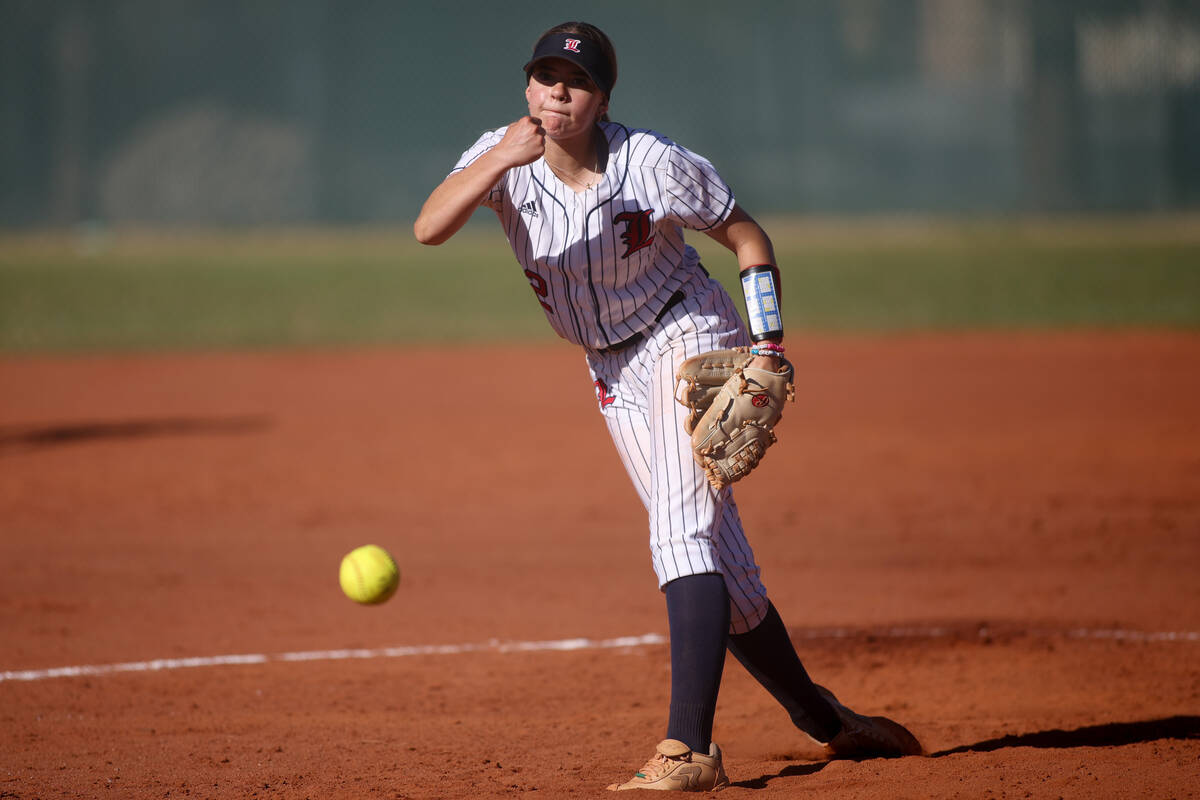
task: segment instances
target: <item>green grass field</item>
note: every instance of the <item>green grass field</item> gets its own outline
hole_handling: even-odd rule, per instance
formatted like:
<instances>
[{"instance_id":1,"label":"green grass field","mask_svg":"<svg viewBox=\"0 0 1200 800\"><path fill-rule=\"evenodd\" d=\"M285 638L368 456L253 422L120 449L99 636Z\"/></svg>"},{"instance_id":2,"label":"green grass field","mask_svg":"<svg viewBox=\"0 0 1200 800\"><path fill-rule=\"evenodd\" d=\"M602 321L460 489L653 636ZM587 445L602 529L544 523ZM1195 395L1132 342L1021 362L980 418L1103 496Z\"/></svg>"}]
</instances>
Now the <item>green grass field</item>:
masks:
<instances>
[{"instance_id":1,"label":"green grass field","mask_svg":"<svg viewBox=\"0 0 1200 800\"><path fill-rule=\"evenodd\" d=\"M407 230L314 230L238 233L0 235L0 350L12 353L167 349L313 347L444 341L531 341L554 336L495 223L482 218L444 246L432 248L416 245ZM851 331L959 330L985 328L1139 327L1200 329L1200 217L1054 223L835 222L764 220L785 274L785 310L788 330ZM691 237L711 272L732 288L736 272L732 257L700 234Z\"/></svg>"}]
</instances>

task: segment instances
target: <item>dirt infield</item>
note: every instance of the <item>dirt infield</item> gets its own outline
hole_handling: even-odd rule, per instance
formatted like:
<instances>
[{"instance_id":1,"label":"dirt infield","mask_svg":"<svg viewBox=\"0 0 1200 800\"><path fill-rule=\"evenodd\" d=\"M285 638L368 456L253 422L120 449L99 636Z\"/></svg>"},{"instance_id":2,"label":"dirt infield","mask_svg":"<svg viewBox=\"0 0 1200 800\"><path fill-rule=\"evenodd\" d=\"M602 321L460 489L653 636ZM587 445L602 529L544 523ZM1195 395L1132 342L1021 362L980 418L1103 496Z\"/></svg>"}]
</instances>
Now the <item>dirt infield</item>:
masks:
<instances>
[{"instance_id":1,"label":"dirt infield","mask_svg":"<svg viewBox=\"0 0 1200 800\"><path fill-rule=\"evenodd\" d=\"M643 515L604 431L580 356L567 345L536 348L0 359L0 798L362 798L604 797L603 787L641 765L664 730L668 685L665 610L649 565ZM1200 797L1200 336L1192 334L1032 334L791 339L801 390L762 469L737 492L769 588L813 675L862 711L895 715L918 733L933 757L829 763L731 658L715 726L737 798ZM335 573L342 553L368 541L389 547L405 573L399 594L380 608L357 607L340 595Z\"/></svg>"}]
</instances>

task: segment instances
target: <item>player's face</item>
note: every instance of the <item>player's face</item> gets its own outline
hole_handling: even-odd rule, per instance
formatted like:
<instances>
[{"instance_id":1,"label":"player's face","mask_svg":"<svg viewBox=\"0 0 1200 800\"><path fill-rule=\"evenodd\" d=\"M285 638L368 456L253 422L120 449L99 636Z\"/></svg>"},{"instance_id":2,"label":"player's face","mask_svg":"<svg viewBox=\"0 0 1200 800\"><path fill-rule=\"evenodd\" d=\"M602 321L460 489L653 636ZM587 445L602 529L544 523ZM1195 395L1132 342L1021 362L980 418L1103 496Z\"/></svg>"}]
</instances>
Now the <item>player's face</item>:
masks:
<instances>
[{"instance_id":1,"label":"player's face","mask_svg":"<svg viewBox=\"0 0 1200 800\"><path fill-rule=\"evenodd\" d=\"M546 134L554 139L567 139L583 133L590 133L592 127L607 108L607 99L582 68L565 59L547 58L537 62L532 69L526 91L531 116L540 119Z\"/></svg>"}]
</instances>

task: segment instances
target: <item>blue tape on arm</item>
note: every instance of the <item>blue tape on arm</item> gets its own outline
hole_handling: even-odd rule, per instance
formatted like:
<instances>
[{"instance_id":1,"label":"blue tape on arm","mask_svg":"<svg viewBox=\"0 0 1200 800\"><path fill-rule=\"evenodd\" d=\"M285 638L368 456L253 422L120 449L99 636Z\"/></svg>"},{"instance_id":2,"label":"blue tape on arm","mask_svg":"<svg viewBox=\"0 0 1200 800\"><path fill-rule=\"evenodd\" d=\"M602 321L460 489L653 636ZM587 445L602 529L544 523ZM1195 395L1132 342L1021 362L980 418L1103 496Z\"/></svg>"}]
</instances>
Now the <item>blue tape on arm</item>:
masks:
<instances>
[{"instance_id":1,"label":"blue tape on arm","mask_svg":"<svg viewBox=\"0 0 1200 800\"><path fill-rule=\"evenodd\" d=\"M777 269L770 265L759 265L744 270L741 274L741 279L751 336L754 341L781 337L783 332L782 320L778 289Z\"/></svg>"}]
</instances>

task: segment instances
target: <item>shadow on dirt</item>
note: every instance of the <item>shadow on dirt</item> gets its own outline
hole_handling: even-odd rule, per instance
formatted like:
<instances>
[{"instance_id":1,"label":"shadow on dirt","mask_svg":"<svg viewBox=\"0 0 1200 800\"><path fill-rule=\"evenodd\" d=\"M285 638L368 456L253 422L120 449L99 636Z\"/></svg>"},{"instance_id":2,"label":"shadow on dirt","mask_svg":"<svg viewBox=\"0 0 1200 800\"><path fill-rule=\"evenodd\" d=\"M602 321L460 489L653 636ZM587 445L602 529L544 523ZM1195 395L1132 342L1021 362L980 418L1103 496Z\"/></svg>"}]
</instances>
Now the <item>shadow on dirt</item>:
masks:
<instances>
[{"instance_id":1,"label":"shadow on dirt","mask_svg":"<svg viewBox=\"0 0 1200 800\"><path fill-rule=\"evenodd\" d=\"M1111 723L1070 730L1057 729L1018 735L1011 735L947 749L929 754L933 758L969 752L991 752L1005 748L1026 747L1049 749L1064 749L1082 747L1113 747L1166 739L1200 739L1200 716L1175 716L1161 719L1126 723ZM812 775L824 769L829 761L787 765L780 772L742 781L732 782L732 786L749 789L765 789L771 781L782 778Z\"/></svg>"},{"instance_id":2,"label":"shadow on dirt","mask_svg":"<svg viewBox=\"0 0 1200 800\"><path fill-rule=\"evenodd\" d=\"M1200 716L1174 716L1162 719L1124 723L1111 723L1086 727L1068 731L1059 729L1016 735L1011 735L953 748L929 754L934 757L970 752L989 752L1010 747L1027 747L1053 749L1083 747L1104 747L1119 746L1165 739L1200 739Z\"/></svg>"},{"instance_id":3,"label":"shadow on dirt","mask_svg":"<svg viewBox=\"0 0 1200 800\"><path fill-rule=\"evenodd\" d=\"M782 778L812 775L823 769L829 762L822 761L810 763L791 765L785 767L777 773L763 776L753 779L731 782L730 786L749 789L766 789L769 782Z\"/></svg>"},{"instance_id":4,"label":"shadow on dirt","mask_svg":"<svg viewBox=\"0 0 1200 800\"><path fill-rule=\"evenodd\" d=\"M0 455L99 440L134 439L178 435L243 434L261 431L269 427L270 421L266 416L241 416L222 418L169 418L138 420L70 423L54 425L0 427Z\"/></svg>"}]
</instances>

